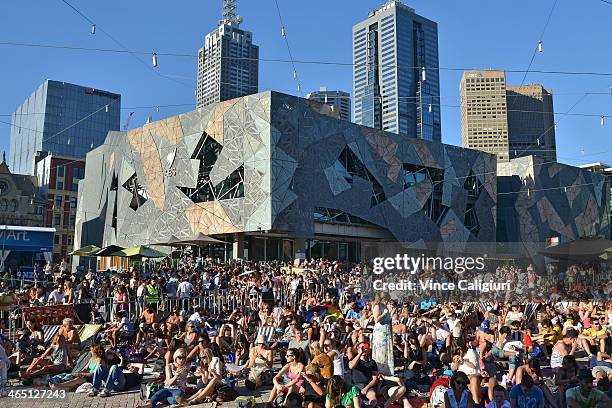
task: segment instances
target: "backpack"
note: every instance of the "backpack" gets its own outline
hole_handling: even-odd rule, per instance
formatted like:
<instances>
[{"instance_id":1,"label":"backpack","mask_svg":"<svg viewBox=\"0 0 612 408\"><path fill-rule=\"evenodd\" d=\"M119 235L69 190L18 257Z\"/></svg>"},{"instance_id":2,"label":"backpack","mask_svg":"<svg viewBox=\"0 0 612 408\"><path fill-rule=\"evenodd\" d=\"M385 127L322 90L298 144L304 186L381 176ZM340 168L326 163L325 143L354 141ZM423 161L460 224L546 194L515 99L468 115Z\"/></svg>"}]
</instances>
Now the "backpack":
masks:
<instances>
[{"instance_id":1,"label":"backpack","mask_svg":"<svg viewBox=\"0 0 612 408\"><path fill-rule=\"evenodd\" d=\"M236 400L238 408L255 408L256 401L254 397L252 396L240 396L236 398Z\"/></svg>"},{"instance_id":2,"label":"backpack","mask_svg":"<svg viewBox=\"0 0 612 408\"><path fill-rule=\"evenodd\" d=\"M220 384L215 391L217 395L217 402L226 402L233 401L240 396L237 391L233 388L229 386L224 384Z\"/></svg>"},{"instance_id":3,"label":"backpack","mask_svg":"<svg viewBox=\"0 0 612 408\"><path fill-rule=\"evenodd\" d=\"M431 387L430 392L430 401L431 407L436 408L444 406L444 396L446 392L450 387L449 376L443 376L435 380Z\"/></svg>"},{"instance_id":4,"label":"backpack","mask_svg":"<svg viewBox=\"0 0 612 408\"><path fill-rule=\"evenodd\" d=\"M163 388L163 384L159 383L152 382L150 383L145 383L141 384L140 393L140 400L146 401L147 400L151 399L151 398L156 392L162 388Z\"/></svg>"}]
</instances>

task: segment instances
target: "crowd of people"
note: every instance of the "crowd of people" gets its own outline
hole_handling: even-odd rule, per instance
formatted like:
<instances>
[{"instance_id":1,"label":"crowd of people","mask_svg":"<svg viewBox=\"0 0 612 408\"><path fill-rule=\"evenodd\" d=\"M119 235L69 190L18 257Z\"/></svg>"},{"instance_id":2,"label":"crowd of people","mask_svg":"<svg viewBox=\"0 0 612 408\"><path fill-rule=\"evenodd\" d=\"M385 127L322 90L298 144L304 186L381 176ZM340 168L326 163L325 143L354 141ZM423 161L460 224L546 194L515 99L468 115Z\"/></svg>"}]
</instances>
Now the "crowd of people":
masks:
<instances>
[{"instance_id":1,"label":"crowd of people","mask_svg":"<svg viewBox=\"0 0 612 408\"><path fill-rule=\"evenodd\" d=\"M184 405L211 401L222 402L241 398L241 387L266 393L268 406L317 408L354 407L431 407L554 408L610 406L612 371L612 307L610 282L594 289L592 277L583 278L590 267L572 266L561 272L549 269L541 276L530 266L499 265L489 271L490 277L514 281L529 301L521 302L505 293L452 295L429 293L427 298L372 291L367 282L368 266L321 260L307 260L298 265L242 261L218 262L211 259L187 259L179 264L161 263L127 271L74 273L65 268L41 281L14 288L12 276L1 277L0 306L3 333L0 343L0 387L16 384L87 393L93 398L105 398L123 390L141 389L143 407L171 404ZM61 326L49 336L49 327L26 311L33 307L58 308L62 305L79 305L79 312L62 319ZM455 279L441 272L422 271L421 276ZM579 294L576 285L589 287ZM85 338L83 327L93 328Z\"/></svg>"}]
</instances>

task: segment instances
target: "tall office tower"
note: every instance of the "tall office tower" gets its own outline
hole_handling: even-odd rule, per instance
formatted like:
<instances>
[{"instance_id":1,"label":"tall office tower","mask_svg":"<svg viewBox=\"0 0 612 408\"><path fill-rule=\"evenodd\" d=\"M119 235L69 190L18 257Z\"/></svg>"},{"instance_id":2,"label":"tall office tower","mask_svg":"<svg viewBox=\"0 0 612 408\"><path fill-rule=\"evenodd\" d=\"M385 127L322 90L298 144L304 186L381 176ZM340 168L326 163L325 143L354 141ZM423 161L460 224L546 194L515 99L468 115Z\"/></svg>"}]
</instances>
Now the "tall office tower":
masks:
<instances>
[{"instance_id":1,"label":"tall office tower","mask_svg":"<svg viewBox=\"0 0 612 408\"><path fill-rule=\"evenodd\" d=\"M510 158L531 155L538 156L548 162L553 162L557 161L556 152L556 145L555 126L552 91L545 89L541 84L531 84L523 86L507 86L506 91L508 103L508 125Z\"/></svg>"},{"instance_id":2,"label":"tall office tower","mask_svg":"<svg viewBox=\"0 0 612 408\"><path fill-rule=\"evenodd\" d=\"M438 44L437 23L416 14L414 9L407 6L397 0L390 0L379 9L370 12L367 19L353 26L353 118L355 123L421 139L441 141L441 127L439 99Z\"/></svg>"},{"instance_id":3,"label":"tall office tower","mask_svg":"<svg viewBox=\"0 0 612 408\"><path fill-rule=\"evenodd\" d=\"M104 143L108 131L120 129L121 95L93 88L51 80L45 80L33 94L13 113L9 157L10 167L14 173L25 174L35 174L35 166L33 159L36 152L41 151L85 160L86 153Z\"/></svg>"},{"instance_id":4,"label":"tall office tower","mask_svg":"<svg viewBox=\"0 0 612 408\"><path fill-rule=\"evenodd\" d=\"M556 161L556 148L552 92L537 84L522 86L507 86L504 71L483 70L464 72L460 83L461 104L462 143L464 147L473 148L497 155L498 161L507 161L518 157L534 155L550 162Z\"/></svg>"},{"instance_id":5,"label":"tall office tower","mask_svg":"<svg viewBox=\"0 0 612 408\"><path fill-rule=\"evenodd\" d=\"M350 94L342 91L328 91L325 87L321 86L319 91L312 92L306 95L306 99L314 100L325 104L331 107L333 112L338 113L340 119L350 121Z\"/></svg>"},{"instance_id":6,"label":"tall office tower","mask_svg":"<svg viewBox=\"0 0 612 408\"><path fill-rule=\"evenodd\" d=\"M223 0L223 19L219 23L218 28L206 35L203 48L198 50L198 70L196 90L196 107L200 107L226 100L256 93L258 92L258 79L259 47L252 43L253 33L238 28L243 19L236 14L236 0Z\"/></svg>"},{"instance_id":7,"label":"tall office tower","mask_svg":"<svg viewBox=\"0 0 612 408\"><path fill-rule=\"evenodd\" d=\"M499 161L509 161L508 125L505 75L504 71L468 71L463 73L460 85L460 94L462 141L463 147L472 148L496 155Z\"/></svg>"}]
</instances>

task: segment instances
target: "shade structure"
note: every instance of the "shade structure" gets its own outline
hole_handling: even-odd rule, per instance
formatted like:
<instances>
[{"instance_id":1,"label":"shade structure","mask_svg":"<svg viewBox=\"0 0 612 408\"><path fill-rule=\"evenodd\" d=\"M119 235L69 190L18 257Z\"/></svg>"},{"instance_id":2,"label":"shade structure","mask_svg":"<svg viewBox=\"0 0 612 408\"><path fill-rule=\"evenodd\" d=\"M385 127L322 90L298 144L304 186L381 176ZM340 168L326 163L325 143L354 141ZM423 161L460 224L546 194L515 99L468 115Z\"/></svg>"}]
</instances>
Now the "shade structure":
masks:
<instances>
[{"instance_id":1,"label":"shade structure","mask_svg":"<svg viewBox=\"0 0 612 408\"><path fill-rule=\"evenodd\" d=\"M112 256L116 252L124 249L125 248L117 245L109 245L92 254L92 256L100 256L98 257Z\"/></svg>"},{"instance_id":2,"label":"shade structure","mask_svg":"<svg viewBox=\"0 0 612 408\"><path fill-rule=\"evenodd\" d=\"M546 248L545 250L539 251L540 254L553 259L575 261L588 261L600 259L600 256L608 249L612 246L612 241L598 237L583 237L576 240L563 244Z\"/></svg>"},{"instance_id":3,"label":"shade structure","mask_svg":"<svg viewBox=\"0 0 612 408\"><path fill-rule=\"evenodd\" d=\"M156 242L149 245L161 246L165 246L176 247L178 242L182 241L174 235L171 235L169 238L165 239L161 239L157 242Z\"/></svg>"},{"instance_id":4,"label":"shade structure","mask_svg":"<svg viewBox=\"0 0 612 408\"><path fill-rule=\"evenodd\" d=\"M224 243L226 242L211 237L201 233L198 233L193 236L176 242L174 243L177 244L190 245L201 246L211 244L220 243Z\"/></svg>"},{"instance_id":5,"label":"shade structure","mask_svg":"<svg viewBox=\"0 0 612 408\"><path fill-rule=\"evenodd\" d=\"M76 256L95 256L93 255L101 249L101 248L95 245L88 245L86 246L81 248L77 250L72 251L67 255Z\"/></svg>"},{"instance_id":6,"label":"shade structure","mask_svg":"<svg viewBox=\"0 0 612 408\"><path fill-rule=\"evenodd\" d=\"M147 246L141 245L135 246L118 251L112 254L112 256L116 256L130 258L160 258L165 257L168 255Z\"/></svg>"}]
</instances>

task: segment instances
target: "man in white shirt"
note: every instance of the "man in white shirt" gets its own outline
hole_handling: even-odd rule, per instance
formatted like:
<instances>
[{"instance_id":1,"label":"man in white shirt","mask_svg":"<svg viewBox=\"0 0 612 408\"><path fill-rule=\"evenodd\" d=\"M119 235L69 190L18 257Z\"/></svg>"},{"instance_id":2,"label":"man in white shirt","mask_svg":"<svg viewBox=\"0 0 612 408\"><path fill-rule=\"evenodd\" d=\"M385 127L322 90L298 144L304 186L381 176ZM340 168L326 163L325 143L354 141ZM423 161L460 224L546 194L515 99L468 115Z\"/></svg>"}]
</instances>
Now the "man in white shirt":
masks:
<instances>
[{"instance_id":1,"label":"man in white shirt","mask_svg":"<svg viewBox=\"0 0 612 408\"><path fill-rule=\"evenodd\" d=\"M189 298L194 290L194 288L192 284L185 278L178 284L177 290L177 294L180 299L184 299Z\"/></svg>"},{"instance_id":2,"label":"man in white shirt","mask_svg":"<svg viewBox=\"0 0 612 408\"><path fill-rule=\"evenodd\" d=\"M202 325L203 321L202 314L201 316L202 309L199 307L197 307L192 315L189 317L188 322L193 323L199 329Z\"/></svg>"},{"instance_id":3,"label":"man in white shirt","mask_svg":"<svg viewBox=\"0 0 612 408\"><path fill-rule=\"evenodd\" d=\"M47 303L50 305L60 304L63 303L64 297L63 289L61 285L57 285L53 291L49 295Z\"/></svg>"}]
</instances>

